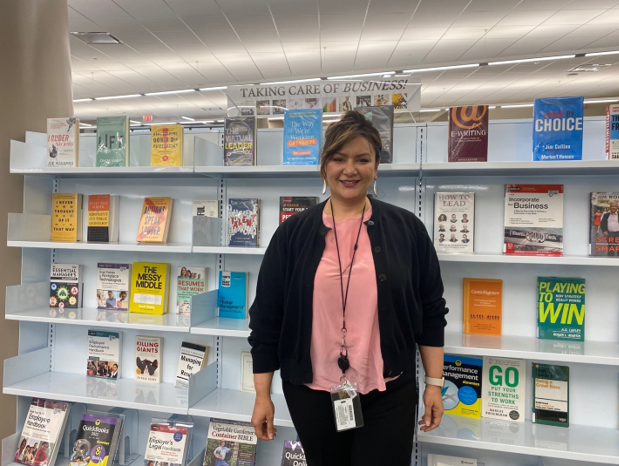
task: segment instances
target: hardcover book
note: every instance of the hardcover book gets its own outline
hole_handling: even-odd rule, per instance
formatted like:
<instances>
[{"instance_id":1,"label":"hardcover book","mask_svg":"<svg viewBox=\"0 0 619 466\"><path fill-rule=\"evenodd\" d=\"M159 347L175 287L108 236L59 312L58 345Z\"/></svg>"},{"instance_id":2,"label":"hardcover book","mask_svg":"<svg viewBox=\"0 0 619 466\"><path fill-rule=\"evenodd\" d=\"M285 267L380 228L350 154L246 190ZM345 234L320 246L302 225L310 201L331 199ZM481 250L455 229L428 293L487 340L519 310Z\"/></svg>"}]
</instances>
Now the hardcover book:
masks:
<instances>
[{"instance_id":1,"label":"hardcover book","mask_svg":"<svg viewBox=\"0 0 619 466\"><path fill-rule=\"evenodd\" d=\"M280 224L296 213L306 210L318 203L318 197L294 196L285 196L280 198Z\"/></svg>"},{"instance_id":2,"label":"hardcover book","mask_svg":"<svg viewBox=\"0 0 619 466\"><path fill-rule=\"evenodd\" d=\"M445 354L444 359L443 377L445 378L445 385L441 392L443 400L445 413L474 418L479 419L481 415L482 373L483 360L481 358L467 357Z\"/></svg>"},{"instance_id":3,"label":"hardcover book","mask_svg":"<svg viewBox=\"0 0 619 466\"><path fill-rule=\"evenodd\" d=\"M87 237L87 242L118 242L119 234L119 203L120 197L116 195L105 194L99 195L92 194L88 196Z\"/></svg>"},{"instance_id":4,"label":"hardcover book","mask_svg":"<svg viewBox=\"0 0 619 466\"><path fill-rule=\"evenodd\" d=\"M172 213L173 203L173 199L169 197L148 197L144 199L139 226L138 227L137 242L148 243L166 243L167 241Z\"/></svg>"},{"instance_id":5,"label":"hardcover book","mask_svg":"<svg viewBox=\"0 0 619 466\"><path fill-rule=\"evenodd\" d=\"M47 118L47 167L79 167L79 119L74 118Z\"/></svg>"},{"instance_id":6,"label":"hardcover book","mask_svg":"<svg viewBox=\"0 0 619 466\"><path fill-rule=\"evenodd\" d=\"M224 138L224 166L247 166L256 165L256 121L255 117L236 117L225 119Z\"/></svg>"},{"instance_id":7,"label":"hardcover book","mask_svg":"<svg viewBox=\"0 0 619 466\"><path fill-rule=\"evenodd\" d=\"M250 423L235 421L230 421L211 418L207 437L206 448L204 463L205 466L230 464L240 466L256 466L256 457L257 437L253 427Z\"/></svg>"},{"instance_id":8,"label":"hardcover book","mask_svg":"<svg viewBox=\"0 0 619 466\"><path fill-rule=\"evenodd\" d=\"M151 128L151 166L182 166L183 148L183 129L182 125L153 125Z\"/></svg>"},{"instance_id":9,"label":"hardcover book","mask_svg":"<svg viewBox=\"0 0 619 466\"><path fill-rule=\"evenodd\" d=\"M54 465L59 449L61 437L68 419L71 407L68 403L37 398L32 398L28 412L24 423L17 450L14 456L14 461L28 466L37 465L45 466L49 464Z\"/></svg>"},{"instance_id":10,"label":"hardcover book","mask_svg":"<svg viewBox=\"0 0 619 466\"><path fill-rule=\"evenodd\" d=\"M542 98L534 99L533 118L533 161L549 161L582 160L584 97L555 97L553 98Z\"/></svg>"},{"instance_id":11,"label":"hardcover book","mask_svg":"<svg viewBox=\"0 0 619 466\"><path fill-rule=\"evenodd\" d=\"M97 309L105 309L113 311L128 311L130 299L131 264L122 264L98 263L97 266Z\"/></svg>"},{"instance_id":12,"label":"hardcover book","mask_svg":"<svg viewBox=\"0 0 619 466\"><path fill-rule=\"evenodd\" d=\"M607 158L609 160L619 159L619 105L610 105L607 107L606 118L606 142L605 146Z\"/></svg>"},{"instance_id":13,"label":"hardcover book","mask_svg":"<svg viewBox=\"0 0 619 466\"><path fill-rule=\"evenodd\" d=\"M475 198L474 197L474 192L436 192L434 202L434 244L435 248L438 253L474 253L474 248Z\"/></svg>"},{"instance_id":14,"label":"hardcover book","mask_svg":"<svg viewBox=\"0 0 619 466\"><path fill-rule=\"evenodd\" d=\"M186 462L188 449L190 444L189 437L190 429L189 425L177 423L173 424L162 422L153 422L150 427L144 459L144 466L166 465L169 466L184 466Z\"/></svg>"},{"instance_id":15,"label":"hardcover book","mask_svg":"<svg viewBox=\"0 0 619 466\"><path fill-rule=\"evenodd\" d=\"M532 363L533 393L533 409L532 422L542 424L564 427L569 427L569 367L555 365Z\"/></svg>"},{"instance_id":16,"label":"hardcover book","mask_svg":"<svg viewBox=\"0 0 619 466\"><path fill-rule=\"evenodd\" d=\"M282 456L282 461L280 466L307 466L304 450L302 446L301 442L297 441L285 440L284 442Z\"/></svg>"},{"instance_id":17,"label":"hardcover book","mask_svg":"<svg viewBox=\"0 0 619 466\"><path fill-rule=\"evenodd\" d=\"M592 192L590 195L590 228L589 255L594 256L619 256L619 192Z\"/></svg>"},{"instance_id":18,"label":"hardcover book","mask_svg":"<svg viewBox=\"0 0 619 466\"><path fill-rule=\"evenodd\" d=\"M228 246L235 247L259 247L260 218L260 199L238 199L230 198L228 201Z\"/></svg>"},{"instance_id":19,"label":"hardcover book","mask_svg":"<svg viewBox=\"0 0 619 466\"><path fill-rule=\"evenodd\" d=\"M221 231L220 204L218 200L205 200L201 201L192 201L193 223L193 233L192 237L193 245L202 246L218 246L221 242Z\"/></svg>"},{"instance_id":20,"label":"hardcover book","mask_svg":"<svg viewBox=\"0 0 619 466\"><path fill-rule=\"evenodd\" d=\"M122 342L122 332L112 332L96 330L88 330L88 347L87 376L92 377L96 377L118 379L120 378Z\"/></svg>"},{"instance_id":21,"label":"hardcover book","mask_svg":"<svg viewBox=\"0 0 619 466\"><path fill-rule=\"evenodd\" d=\"M463 334L470 334L491 335L500 336L502 332L502 280L498 279L483 279L463 278Z\"/></svg>"},{"instance_id":22,"label":"hardcover book","mask_svg":"<svg viewBox=\"0 0 619 466\"><path fill-rule=\"evenodd\" d=\"M521 359L512 359L483 356L483 383L482 406L482 417L494 418L509 421L524 422L525 418L526 386L526 361Z\"/></svg>"},{"instance_id":23,"label":"hardcover book","mask_svg":"<svg viewBox=\"0 0 619 466\"><path fill-rule=\"evenodd\" d=\"M284 165L319 165L322 130L322 111L319 109L301 109L299 110L286 110L284 114L284 138L283 161Z\"/></svg>"},{"instance_id":24,"label":"hardcover book","mask_svg":"<svg viewBox=\"0 0 619 466\"><path fill-rule=\"evenodd\" d=\"M253 361L252 356L250 352L241 352L241 385L240 389L244 392L255 393L255 389L253 377Z\"/></svg>"},{"instance_id":25,"label":"hardcover book","mask_svg":"<svg viewBox=\"0 0 619 466\"><path fill-rule=\"evenodd\" d=\"M184 341L181 346L180 351L175 382L175 387L180 387L187 388L189 383L189 378L207 365L209 347L201 344L193 343Z\"/></svg>"},{"instance_id":26,"label":"hardcover book","mask_svg":"<svg viewBox=\"0 0 619 466\"><path fill-rule=\"evenodd\" d=\"M181 266L177 268L177 301L176 312L179 314L190 314L191 297L198 294L206 292L206 277L207 271L205 267L189 266Z\"/></svg>"},{"instance_id":27,"label":"hardcover book","mask_svg":"<svg viewBox=\"0 0 619 466\"><path fill-rule=\"evenodd\" d=\"M50 273L50 300L49 304L51 308L58 308L62 313L65 308L79 308L83 306L83 266L75 264L56 264L52 263Z\"/></svg>"},{"instance_id":28,"label":"hardcover book","mask_svg":"<svg viewBox=\"0 0 619 466\"><path fill-rule=\"evenodd\" d=\"M101 117L97 118L97 136L96 167L125 167L129 166L129 118L124 115L119 117Z\"/></svg>"},{"instance_id":29,"label":"hardcover book","mask_svg":"<svg viewBox=\"0 0 619 466\"><path fill-rule=\"evenodd\" d=\"M123 418L109 413L97 413L88 411L82 415L70 458L69 466L102 466L113 465L114 460L119 444L119 438L121 434L123 426Z\"/></svg>"},{"instance_id":30,"label":"hardcover book","mask_svg":"<svg viewBox=\"0 0 619 466\"><path fill-rule=\"evenodd\" d=\"M382 144L382 149L380 155L380 163L393 163L393 132L394 110L393 105L381 105L379 106L368 106L355 108L355 110L363 114L365 118L372 122L373 126L377 129L380 135Z\"/></svg>"},{"instance_id":31,"label":"hardcover book","mask_svg":"<svg viewBox=\"0 0 619 466\"><path fill-rule=\"evenodd\" d=\"M219 271L218 301L219 315L220 318L226 318L245 319L247 315L247 272L233 272Z\"/></svg>"},{"instance_id":32,"label":"hardcover book","mask_svg":"<svg viewBox=\"0 0 619 466\"><path fill-rule=\"evenodd\" d=\"M505 186L504 254L525 255L563 256L563 185L551 185L509 184Z\"/></svg>"},{"instance_id":33,"label":"hardcover book","mask_svg":"<svg viewBox=\"0 0 619 466\"><path fill-rule=\"evenodd\" d=\"M75 193L52 193L52 217L51 240L61 242L75 242L82 241L83 215L83 195Z\"/></svg>"},{"instance_id":34,"label":"hardcover book","mask_svg":"<svg viewBox=\"0 0 619 466\"><path fill-rule=\"evenodd\" d=\"M476 105L474 106L453 107L449 109L448 138L448 162L483 162L487 161L488 142L488 105Z\"/></svg>"},{"instance_id":35,"label":"hardcover book","mask_svg":"<svg viewBox=\"0 0 619 466\"><path fill-rule=\"evenodd\" d=\"M161 383L163 348L163 337L137 335L135 342L135 352L136 356L135 377L136 381L151 383Z\"/></svg>"},{"instance_id":36,"label":"hardcover book","mask_svg":"<svg viewBox=\"0 0 619 466\"><path fill-rule=\"evenodd\" d=\"M476 459L461 457L456 457L443 455L433 454L428 454L427 462L427 466L477 466L478 464Z\"/></svg>"},{"instance_id":37,"label":"hardcover book","mask_svg":"<svg viewBox=\"0 0 619 466\"><path fill-rule=\"evenodd\" d=\"M130 304L130 312L161 315L168 312L169 281L170 269L170 263L149 263L137 262L133 264L132 273L132 290Z\"/></svg>"},{"instance_id":38,"label":"hardcover book","mask_svg":"<svg viewBox=\"0 0 619 466\"><path fill-rule=\"evenodd\" d=\"M585 278L538 277L538 320L537 337L541 339L583 341L585 340Z\"/></svg>"}]
</instances>

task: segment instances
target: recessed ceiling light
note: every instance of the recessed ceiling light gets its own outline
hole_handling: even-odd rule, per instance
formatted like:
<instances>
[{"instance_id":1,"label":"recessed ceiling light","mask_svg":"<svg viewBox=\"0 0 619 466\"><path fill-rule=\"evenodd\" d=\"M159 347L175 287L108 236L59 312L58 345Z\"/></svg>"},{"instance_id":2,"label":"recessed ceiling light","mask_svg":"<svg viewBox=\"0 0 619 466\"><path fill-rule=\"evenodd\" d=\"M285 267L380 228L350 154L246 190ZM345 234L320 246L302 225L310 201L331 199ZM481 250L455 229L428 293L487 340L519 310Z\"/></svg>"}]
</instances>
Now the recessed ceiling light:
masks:
<instances>
[{"instance_id":1,"label":"recessed ceiling light","mask_svg":"<svg viewBox=\"0 0 619 466\"><path fill-rule=\"evenodd\" d=\"M91 98L83 98L81 99L77 99L73 100L73 103L84 102L88 101L92 101L95 99Z\"/></svg>"},{"instance_id":2,"label":"recessed ceiling light","mask_svg":"<svg viewBox=\"0 0 619 466\"><path fill-rule=\"evenodd\" d=\"M609 51L601 52L589 53L585 54L585 57L594 56L610 55L615 54L619 54L619 50L615 50L617 51Z\"/></svg>"},{"instance_id":3,"label":"recessed ceiling light","mask_svg":"<svg viewBox=\"0 0 619 466\"><path fill-rule=\"evenodd\" d=\"M386 77L395 74L395 71L392 71L388 72L371 73L365 74L352 75L342 76L337 76L327 77L327 80L337 80L341 79L360 78L364 77L381 76Z\"/></svg>"},{"instance_id":4,"label":"recessed ceiling light","mask_svg":"<svg viewBox=\"0 0 619 466\"><path fill-rule=\"evenodd\" d=\"M563 59L573 58L576 56L574 54L570 55L554 56L546 57L532 58L522 59L491 62L488 63L489 66L511 64L526 63L530 62L534 62L549 61Z\"/></svg>"},{"instance_id":5,"label":"recessed ceiling light","mask_svg":"<svg viewBox=\"0 0 619 466\"><path fill-rule=\"evenodd\" d=\"M481 65L478 63L474 64L458 65L447 66L428 68L418 69L404 70L403 73L419 73L423 72L442 71L450 70L455 69L461 69L478 67Z\"/></svg>"},{"instance_id":6,"label":"recessed ceiling light","mask_svg":"<svg viewBox=\"0 0 619 466\"><path fill-rule=\"evenodd\" d=\"M274 82L270 82L260 83L260 85L269 85L290 84L297 83L312 82L319 81L322 79L318 78L313 78L309 79L293 80L288 81Z\"/></svg>"},{"instance_id":7,"label":"recessed ceiling light","mask_svg":"<svg viewBox=\"0 0 619 466\"><path fill-rule=\"evenodd\" d=\"M184 116L181 116L181 118L189 121L195 121L195 119L188 117Z\"/></svg>"},{"instance_id":8,"label":"recessed ceiling light","mask_svg":"<svg viewBox=\"0 0 619 466\"><path fill-rule=\"evenodd\" d=\"M132 120L128 120L131 121L129 122L134 124L132 125L141 125L141 123L137 121Z\"/></svg>"},{"instance_id":9,"label":"recessed ceiling light","mask_svg":"<svg viewBox=\"0 0 619 466\"><path fill-rule=\"evenodd\" d=\"M111 34L106 32L70 32L71 35L79 39L88 44L123 44L120 40Z\"/></svg>"},{"instance_id":10,"label":"recessed ceiling light","mask_svg":"<svg viewBox=\"0 0 619 466\"><path fill-rule=\"evenodd\" d=\"M586 104L605 103L613 103L618 101L619 99L605 99L601 100L585 100L584 103Z\"/></svg>"},{"instance_id":11,"label":"recessed ceiling light","mask_svg":"<svg viewBox=\"0 0 619 466\"><path fill-rule=\"evenodd\" d=\"M146 96L156 96L160 95L177 94L187 93L196 91L196 89L183 89L185 90L166 91L154 92L143 94Z\"/></svg>"},{"instance_id":12,"label":"recessed ceiling light","mask_svg":"<svg viewBox=\"0 0 619 466\"><path fill-rule=\"evenodd\" d=\"M133 98L140 97L143 95L141 94L133 94L129 95L125 95L111 96L99 97L92 99L97 101L104 100L109 100L118 99Z\"/></svg>"},{"instance_id":13,"label":"recessed ceiling light","mask_svg":"<svg viewBox=\"0 0 619 466\"><path fill-rule=\"evenodd\" d=\"M580 72L594 72L607 68L611 66L610 64L583 64L578 66L577 66L567 70L568 73L573 72L577 73Z\"/></svg>"},{"instance_id":14,"label":"recessed ceiling light","mask_svg":"<svg viewBox=\"0 0 619 466\"><path fill-rule=\"evenodd\" d=\"M219 87L201 88L200 87L199 91L207 91L222 90L226 90L227 88L227 86L221 86Z\"/></svg>"},{"instance_id":15,"label":"recessed ceiling light","mask_svg":"<svg viewBox=\"0 0 619 466\"><path fill-rule=\"evenodd\" d=\"M503 109L508 108L518 108L533 107L533 104L517 104L513 105L502 105L499 107Z\"/></svg>"},{"instance_id":16,"label":"recessed ceiling light","mask_svg":"<svg viewBox=\"0 0 619 466\"><path fill-rule=\"evenodd\" d=\"M419 112L438 112L444 110L441 108L433 108L429 109L420 109Z\"/></svg>"}]
</instances>

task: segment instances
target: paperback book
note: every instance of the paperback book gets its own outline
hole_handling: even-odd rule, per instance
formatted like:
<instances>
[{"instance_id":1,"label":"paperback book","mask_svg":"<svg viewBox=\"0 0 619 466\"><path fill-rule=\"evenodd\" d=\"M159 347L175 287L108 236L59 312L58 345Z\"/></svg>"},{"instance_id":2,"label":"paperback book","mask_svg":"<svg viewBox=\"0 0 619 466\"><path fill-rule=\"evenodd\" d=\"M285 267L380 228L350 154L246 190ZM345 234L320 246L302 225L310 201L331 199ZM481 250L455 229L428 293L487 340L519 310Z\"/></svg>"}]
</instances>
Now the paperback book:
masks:
<instances>
[{"instance_id":1,"label":"paperback book","mask_svg":"<svg viewBox=\"0 0 619 466\"><path fill-rule=\"evenodd\" d=\"M363 114L367 120L371 121L373 125L378 131L381 137L382 149L380 155L380 163L393 163L393 132L394 110L393 105L381 105L379 106L368 106L355 108L355 110Z\"/></svg>"},{"instance_id":2,"label":"paperback book","mask_svg":"<svg viewBox=\"0 0 619 466\"><path fill-rule=\"evenodd\" d=\"M52 217L51 240L61 242L75 242L82 241L83 215L83 195L75 193L52 193Z\"/></svg>"},{"instance_id":3,"label":"paperback book","mask_svg":"<svg viewBox=\"0 0 619 466\"><path fill-rule=\"evenodd\" d=\"M537 337L541 339L583 341L585 340L585 278L538 277L538 320Z\"/></svg>"},{"instance_id":4,"label":"paperback book","mask_svg":"<svg viewBox=\"0 0 619 466\"><path fill-rule=\"evenodd\" d=\"M259 247L260 216L260 199L240 199L230 198L228 201L228 238L227 245L233 247Z\"/></svg>"},{"instance_id":5,"label":"paperback book","mask_svg":"<svg viewBox=\"0 0 619 466\"><path fill-rule=\"evenodd\" d=\"M438 253L474 253L474 247L475 199L473 192L436 192L434 202L434 244L435 248Z\"/></svg>"},{"instance_id":6,"label":"paperback book","mask_svg":"<svg viewBox=\"0 0 619 466\"><path fill-rule=\"evenodd\" d=\"M79 308L83 306L83 266L75 264L56 264L52 263L50 273L50 299L49 304L51 308L59 308L59 310Z\"/></svg>"},{"instance_id":7,"label":"paperback book","mask_svg":"<svg viewBox=\"0 0 619 466\"><path fill-rule=\"evenodd\" d=\"M182 166L183 146L183 129L182 125L151 125L151 166Z\"/></svg>"},{"instance_id":8,"label":"paperback book","mask_svg":"<svg viewBox=\"0 0 619 466\"><path fill-rule=\"evenodd\" d=\"M526 384L526 361L521 359L511 359L483 356L483 383L482 406L482 417L494 418L508 421L525 422Z\"/></svg>"},{"instance_id":9,"label":"paperback book","mask_svg":"<svg viewBox=\"0 0 619 466\"><path fill-rule=\"evenodd\" d=\"M463 333L468 334L491 335L500 336L502 332L502 287L503 283L501 279L483 279L463 278Z\"/></svg>"},{"instance_id":10,"label":"paperback book","mask_svg":"<svg viewBox=\"0 0 619 466\"><path fill-rule=\"evenodd\" d=\"M589 255L594 256L619 256L619 192L592 192L590 195L590 228Z\"/></svg>"},{"instance_id":11,"label":"paperback book","mask_svg":"<svg viewBox=\"0 0 619 466\"><path fill-rule=\"evenodd\" d=\"M87 376L92 377L96 377L117 379L120 378L122 342L122 332L112 332L96 330L88 330L88 345Z\"/></svg>"},{"instance_id":12,"label":"paperback book","mask_svg":"<svg viewBox=\"0 0 619 466\"><path fill-rule=\"evenodd\" d=\"M119 444L121 434L123 427L123 418L109 413L98 413L88 411L82 415L70 458L69 466L105 466L113 464Z\"/></svg>"},{"instance_id":13,"label":"paperback book","mask_svg":"<svg viewBox=\"0 0 619 466\"><path fill-rule=\"evenodd\" d=\"M607 107L606 118L606 142L605 146L607 158L609 160L614 160L619 159L619 105L610 105Z\"/></svg>"},{"instance_id":14,"label":"paperback book","mask_svg":"<svg viewBox=\"0 0 619 466\"><path fill-rule=\"evenodd\" d=\"M170 263L151 263L135 262L132 268L132 290L130 302L130 312L161 315L168 312L169 281L170 269Z\"/></svg>"},{"instance_id":15,"label":"paperback book","mask_svg":"<svg viewBox=\"0 0 619 466\"><path fill-rule=\"evenodd\" d=\"M163 337L147 336L137 335L135 342L136 365L135 372L135 381L151 383L161 383L163 348Z\"/></svg>"},{"instance_id":16,"label":"paperback book","mask_svg":"<svg viewBox=\"0 0 619 466\"><path fill-rule=\"evenodd\" d=\"M226 464L235 464L238 466L255 466L256 462L256 457L257 437L253 427L250 423L235 421L230 421L211 418L207 438L204 466L223 466Z\"/></svg>"},{"instance_id":17,"label":"paperback book","mask_svg":"<svg viewBox=\"0 0 619 466\"><path fill-rule=\"evenodd\" d=\"M474 106L453 107L449 109L448 138L448 162L483 162L487 161L488 143L488 105L476 105Z\"/></svg>"},{"instance_id":18,"label":"paperback book","mask_svg":"<svg viewBox=\"0 0 619 466\"><path fill-rule=\"evenodd\" d=\"M120 197L116 195L105 194L99 195L92 194L88 196L87 236L87 242L102 242L106 243L113 242L118 242L119 234L119 203Z\"/></svg>"},{"instance_id":19,"label":"paperback book","mask_svg":"<svg viewBox=\"0 0 619 466\"><path fill-rule=\"evenodd\" d=\"M569 367L555 365L532 363L533 393L533 409L532 422L536 423L562 427L569 427Z\"/></svg>"},{"instance_id":20,"label":"paperback book","mask_svg":"<svg viewBox=\"0 0 619 466\"><path fill-rule=\"evenodd\" d=\"M198 294L206 292L206 276L207 272L205 267L189 266L181 266L177 268L177 303L176 310L177 314L190 314L191 306L191 297Z\"/></svg>"},{"instance_id":21,"label":"paperback book","mask_svg":"<svg viewBox=\"0 0 619 466\"><path fill-rule=\"evenodd\" d=\"M252 356L250 352L241 352L241 391L251 393L255 393L255 389L253 375L253 361Z\"/></svg>"},{"instance_id":22,"label":"paperback book","mask_svg":"<svg viewBox=\"0 0 619 466\"><path fill-rule=\"evenodd\" d=\"M105 309L113 311L128 311L130 299L131 269L131 264L123 264L97 263L97 309Z\"/></svg>"},{"instance_id":23,"label":"paperback book","mask_svg":"<svg viewBox=\"0 0 619 466\"><path fill-rule=\"evenodd\" d=\"M283 446L282 459L281 466L307 466L304 450L302 446L301 442L297 441L285 440Z\"/></svg>"},{"instance_id":24,"label":"paperback book","mask_svg":"<svg viewBox=\"0 0 619 466\"><path fill-rule=\"evenodd\" d=\"M168 236L173 206L173 199L169 197L145 197L141 213L140 223L138 227L137 242L148 243L166 243Z\"/></svg>"},{"instance_id":25,"label":"paperback book","mask_svg":"<svg viewBox=\"0 0 619 466\"><path fill-rule=\"evenodd\" d=\"M288 218L299 212L306 210L318 203L318 197L296 196L285 196L280 198L280 219L279 224L283 223Z\"/></svg>"},{"instance_id":26,"label":"paperback book","mask_svg":"<svg viewBox=\"0 0 619 466\"><path fill-rule=\"evenodd\" d=\"M461 457L456 457L443 455L433 454L428 454L427 462L427 466L477 466L478 464L476 459Z\"/></svg>"},{"instance_id":27,"label":"paperback book","mask_svg":"<svg viewBox=\"0 0 619 466\"><path fill-rule=\"evenodd\" d=\"M481 358L469 357L464 357L446 354L444 357L443 377L445 378L445 385L441 392L443 400L445 413L479 419L481 415L482 377L482 371L483 361Z\"/></svg>"},{"instance_id":28,"label":"paperback book","mask_svg":"<svg viewBox=\"0 0 619 466\"><path fill-rule=\"evenodd\" d=\"M224 136L224 166L247 166L256 165L256 121L255 117L236 117L225 119Z\"/></svg>"},{"instance_id":29,"label":"paperback book","mask_svg":"<svg viewBox=\"0 0 619 466\"><path fill-rule=\"evenodd\" d=\"M171 423L163 421L151 423L144 459L144 466L184 466L186 462L188 450L190 443L189 439L191 428L190 424Z\"/></svg>"},{"instance_id":30,"label":"paperback book","mask_svg":"<svg viewBox=\"0 0 619 466\"><path fill-rule=\"evenodd\" d=\"M209 347L201 344L193 343L184 341L181 345L176 377L175 382L175 386L178 387L187 388L189 384L189 378L207 365Z\"/></svg>"},{"instance_id":31,"label":"paperback book","mask_svg":"<svg viewBox=\"0 0 619 466\"><path fill-rule=\"evenodd\" d=\"M286 110L284 114L284 138L283 165L318 165L319 163L322 129L322 111L319 109L301 109L299 110Z\"/></svg>"},{"instance_id":32,"label":"paperback book","mask_svg":"<svg viewBox=\"0 0 619 466\"><path fill-rule=\"evenodd\" d=\"M218 298L219 318L226 318L245 319L247 316L247 272L241 272L219 271Z\"/></svg>"},{"instance_id":33,"label":"paperback book","mask_svg":"<svg viewBox=\"0 0 619 466\"><path fill-rule=\"evenodd\" d=\"M74 118L47 118L47 167L79 167L79 119Z\"/></svg>"},{"instance_id":34,"label":"paperback book","mask_svg":"<svg viewBox=\"0 0 619 466\"><path fill-rule=\"evenodd\" d=\"M533 161L551 161L582 160L584 97L555 97L553 98L540 98L534 99L533 118Z\"/></svg>"},{"instance_id":35,"label":"paperback book","mask_svg":"<svg viewBox=\"0 0 619 466\"><path fill-rule=\"evenodd\" d=\"M118 117L97 117L97 134L96 167L125 167L129 166L129 118L125 116Z\"/></svg>"}]
</instances>

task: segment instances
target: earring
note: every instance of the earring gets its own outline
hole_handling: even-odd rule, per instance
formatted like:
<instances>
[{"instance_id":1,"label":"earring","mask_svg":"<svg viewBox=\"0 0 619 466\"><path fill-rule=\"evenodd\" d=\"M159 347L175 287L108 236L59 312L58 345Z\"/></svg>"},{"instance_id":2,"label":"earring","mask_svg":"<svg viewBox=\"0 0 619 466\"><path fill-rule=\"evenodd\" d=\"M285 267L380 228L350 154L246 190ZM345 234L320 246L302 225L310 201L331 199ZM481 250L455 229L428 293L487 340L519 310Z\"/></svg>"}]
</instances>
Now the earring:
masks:
<instances>
[{"instance_id":1,"label":"earring","mask_svg":"<svg viewBox=\"0 0 619 466\"><path fill-rule=\"evenodd\" d=\"M323 179L323 186L322 193L323 195L326 194L327 186L326 181L327 180Z\"/></svg>"},{"instance_id":2,"label":"earring","mask_svg":"<svg viewBox=\"0 0 619 466\"><path fill-rule=\"evenodd\" d=\"M373 188L373 192L374 196L377 196L376 183L376 179L374 182Z\"/></svg>"}]
</instances>

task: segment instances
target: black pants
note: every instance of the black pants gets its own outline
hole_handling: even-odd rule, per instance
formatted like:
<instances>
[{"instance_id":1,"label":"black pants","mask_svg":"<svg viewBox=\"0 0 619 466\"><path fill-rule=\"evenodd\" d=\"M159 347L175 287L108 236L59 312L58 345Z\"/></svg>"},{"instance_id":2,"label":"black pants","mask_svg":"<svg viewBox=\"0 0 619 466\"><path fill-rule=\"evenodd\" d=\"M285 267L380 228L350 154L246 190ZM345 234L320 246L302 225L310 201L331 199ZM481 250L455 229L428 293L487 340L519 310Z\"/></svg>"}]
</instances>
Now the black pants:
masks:
<instances>
[{"instance_id":1,"label":"black pants","mask_svg":"<svg viewBox=\"0 0 619 466\"><path fill-rule=\"evenodd\" d=\"M331 399L329 392L313 390L305 386L299 386L283 381L283 390L292 419L305 452L308 466L373 466L387 464L391 466L409 466L411 463L413 440L416 425L416 411L417 397L415 371L413 370L386 384L388 389L384 392L375 391L360 396L364 420L364 427L341 432L336 431Z\"/></svg>"}]
</instances>

